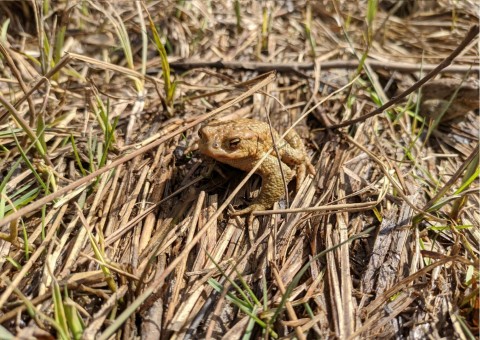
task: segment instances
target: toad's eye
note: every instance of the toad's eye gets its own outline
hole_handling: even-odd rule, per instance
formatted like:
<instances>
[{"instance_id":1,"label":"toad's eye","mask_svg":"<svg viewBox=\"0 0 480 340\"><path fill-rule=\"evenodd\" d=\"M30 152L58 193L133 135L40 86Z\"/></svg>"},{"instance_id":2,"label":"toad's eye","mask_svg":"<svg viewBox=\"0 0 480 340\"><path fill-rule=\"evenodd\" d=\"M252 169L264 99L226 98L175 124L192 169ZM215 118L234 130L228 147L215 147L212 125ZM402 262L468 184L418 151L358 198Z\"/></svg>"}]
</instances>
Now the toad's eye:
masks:
<instances>
[{"instance_id":1,"label":"toad's eye","mask_svg":"<svg viewBox=\"0 0 480 340\"><path fill-rule=\"evenodd\" d=\"M229 143L230 148L236 148L240 142L240 138L234 138L230 140Z\"/></svg>"}]
</instances>

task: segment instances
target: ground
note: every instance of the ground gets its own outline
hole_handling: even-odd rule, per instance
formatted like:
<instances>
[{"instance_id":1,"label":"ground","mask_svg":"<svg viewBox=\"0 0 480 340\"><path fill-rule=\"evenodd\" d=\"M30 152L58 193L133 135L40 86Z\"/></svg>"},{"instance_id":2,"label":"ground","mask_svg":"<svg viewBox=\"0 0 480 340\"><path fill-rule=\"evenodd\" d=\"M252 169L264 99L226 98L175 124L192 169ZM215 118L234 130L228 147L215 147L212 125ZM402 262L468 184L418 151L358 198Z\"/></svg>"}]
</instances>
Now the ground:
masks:
<instances>
[{"instance_id":1,"label":"ground","mask_svg":"<svg viewBox=\"0 0 480 340\"><path fill-rule=\"evenodd\" d=\"M0 1L0 339L23 337L74 339L241 338L473 338L478 335L479 295L479 97L478 4L474 1L221 0L135 1L45 1ZM260 178L204 157L198 151L198 129L213 118L227 120L251 118L266 122L281 134L294 127L302 139L316 172L296 190L294 181L288 185L289 194L268 211L256 212L252 226L231 212L247 207L262 186Z\"/></svg>"}]
</instances>

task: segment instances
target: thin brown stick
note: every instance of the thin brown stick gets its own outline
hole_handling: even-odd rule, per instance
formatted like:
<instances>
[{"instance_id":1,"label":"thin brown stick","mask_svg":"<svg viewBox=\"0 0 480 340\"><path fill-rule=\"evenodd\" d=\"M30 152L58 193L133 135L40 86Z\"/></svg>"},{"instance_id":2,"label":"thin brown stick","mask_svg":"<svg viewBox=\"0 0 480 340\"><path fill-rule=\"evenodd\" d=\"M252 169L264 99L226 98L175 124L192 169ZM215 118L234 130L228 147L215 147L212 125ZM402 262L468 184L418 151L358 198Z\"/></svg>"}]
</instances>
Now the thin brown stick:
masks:
<instances>
[{"instance_id":1,"label":"thin brown stick","mask_svg":"<svg viewBox=\"0 0 480 340\"><path fill-rule=\"evenodd\" d=\"M188 70L200 68L235 69L236 70L252 70L260 72L276 71L280 73L297 73L300 71L307 71L314 70L315 66L314 62L302 62L281 63L259 62L233 62L221 61L184 60L170 63L171 68L177 70ZM379 61L369 58L364 62L374 69L383 69L404 72L432 71L438 66L434 64L416 64L397 62L391 62ZM359 65L359 60L334 60L332 61L326 61L321 63L322 69L356 69ZM442 69L441 72L448 73L465 73L471 71L476 72L480 72L480 66L474 65L454 65ZM149 72L156 72L156 70L149 70Z\"/></svg>"},{"instance_id":2,"label":"thin brown stick","mask_svg":"<svg viewBox=\"0 0 480 340\"><path fill-rule=\"evenodd\" d=\"M0 308L2 308L6 301L7 301L11 294L25 276L32 268L33 266L43 253L44 250L46 249L57 230L64 213L67 209L69 205L64 205L59 211L56 219L53 223L48 232L45 238L41 244L31 256L27 263L23 265L21 270L17 274L7 287L2 293L0 297ZM4 278L3 274L0 278L2 282Z\"/></svg>"},{"instance_id":3,"label":"thin brown stick","mask_svg":"<svg viewBox=\"0 0 480 340\"><path fill-rule=\"evenodd\" d=\"M427 212L439 199L439 198L443 196L458 179L474 158L478 156L480 150L478 142L472 152L468 157L457 170L455 173L438 193L430 200L426 203L422 210Z\"/></svg>"},{"instance_id":4,"label":"thin brown stick","mask_svg":"<svg viewBox=\"0 0 480 340\"><path fill-rule=\"evenodd\" d=\"M421 214L423 214L434 220L443 222L444 220L438 218L415 206L405 194L402 189L389 172L389 170L383 162L374 154L365 147L356 141L348 135L344 135L344 137L347 141L351 143L364 152L378 165L383 173L388 179L395 188L397 190L397 194L403 199L405 203L409 205L412 209Z\"/></svg>"},{"instance_id":5,"label":"thin brown stick","mask_svg":"<svg viewBox=\"0 0 480 340\"><path fill-rule=\"evenodd\" d=\"M71 58L69 55L65 55L57 64L57 65L48 72L26 93L25 92L24 96L15 103L12 105L16 108L31 96L32 93L37 90L40 86L64 67L68 64ZM2 124L4 118L8 112L9 111L5 111L1 113L0 114L0 124Z\"/></svg>"},{"instance_id":6,"label":"thin brown stick","mask_svg":"<svg viewBox=\"0 0 480 340\"><path fill-rule=\"evenodd\" d=\"M279 271L275 263L272 263L272 272L278 287L282 294L286 294L286 290L281 277L279 273ZM291 302L287 300L285 303L285 306L288 314L291 321L298 321L298 317L296 315L295 311L292 306ZM297 325L294 328L295 333L298 339L304 340L306 338L302 331L301 327Z\"/></svg>"},{"instance_id":7,"label":"thin brown stick","mask_svg":"<svg viewBox=\"0 0 480 340\"><path fill-rule=\"evenodd\" d=\"M0 53L2 53L13 74L17 80L21 88L25 95L29 92L28 88L23 80L19 70L18 69L15 64L8 48L0 41ZM30 111L30 125L33 126L35 122L36 114L35 107L32 100L30 96L26 97Z\"/></svg>"},{"instance_id":8,"label":"thin brown stick","mask_svg":"<svg viewBox=\"0 0 480 340\"><path fill-rule=\"evenodd\" d=\"M378 309L395 294L402 290L402 289L407 288L410 283L416 279L423 276L437 267L442 266L449 262L453 262L458 261L459 256L446 256L440 260L431 264L427 266L407 277L403 279L389 289L383 294L375 299L372 303L365 308L365 314L370 315ZM356 333L359 331L357 329ZM355 334L351 335L354 336Z\"/></svg>"},{"instance_id":9,"label":"thin brown stick","mask_svg":"<svg viewBox=\"0 0 480 340\"><path fill-rule=\"evenodd\" d=\"M411 87L399 95L393 98L382 106L367 114L357 118L334 125L330 126L329 129L336 129L354 124L365 120L381 113L388 108L397 103L416 90L439 73L448 66L479 33L479 26L477 25L472 26L464 39L456 49L435 68L424 77L411 86Z\"/></svg>"}]
</instances>

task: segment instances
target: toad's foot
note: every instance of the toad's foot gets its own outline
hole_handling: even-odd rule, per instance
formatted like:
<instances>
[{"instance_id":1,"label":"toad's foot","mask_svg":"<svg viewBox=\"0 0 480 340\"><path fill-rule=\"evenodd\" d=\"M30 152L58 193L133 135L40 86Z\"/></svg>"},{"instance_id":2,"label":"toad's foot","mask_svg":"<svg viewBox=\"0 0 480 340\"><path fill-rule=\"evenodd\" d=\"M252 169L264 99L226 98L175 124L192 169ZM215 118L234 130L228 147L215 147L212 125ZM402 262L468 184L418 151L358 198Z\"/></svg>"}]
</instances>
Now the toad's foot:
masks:
<instances>
[{"instance_id":1,"label":"toad's foot","mask_svg":"<svg viewBox=\"0 0 480 340\"><path fill-rule=\"evenodd\" d=\"M248 214L247 226L252 226L255 216L252 214L256 211L260 211L268 209L263 205L261 204L256 204L254 203L244 209L236 211L232 213L231 212L231 216L236 216Z\"/></svg>"}]
</instances>

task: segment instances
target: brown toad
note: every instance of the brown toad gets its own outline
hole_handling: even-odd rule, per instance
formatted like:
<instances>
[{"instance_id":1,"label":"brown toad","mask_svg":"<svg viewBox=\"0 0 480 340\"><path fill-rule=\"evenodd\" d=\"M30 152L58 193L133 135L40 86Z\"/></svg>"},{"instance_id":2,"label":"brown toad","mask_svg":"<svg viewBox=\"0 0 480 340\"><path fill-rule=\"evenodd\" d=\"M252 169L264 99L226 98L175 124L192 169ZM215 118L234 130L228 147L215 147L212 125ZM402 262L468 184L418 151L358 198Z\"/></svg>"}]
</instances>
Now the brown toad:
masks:
<instances>
[{"instance_id":1,"label":"brown toad","mask_svg":"<svg viewBox=\"0 0 480 340\"><path fill-rule=\"evenodd\" d=\"M249 172L273 145L269 124L252 119L239 119L234 121L213 121L201 127L199 131L200 140L199 145L200 152L230 166ZM302 141L298 134L292 130L282 140L276 131L272 129L274 139L277 143L278 154L281 160L280 164L274 150L270 153L257 170L256 173L262 177L262 187L258 196L249 207L234 213L234 215L248 214L254 211L268 209L286 193L280 169L280 165L287 183L296 175L297 179L297 191L308 172L313 175L315 171L307 155ZM253 214L249 220L253 220Z\"/></svg>"}]
</instances>

